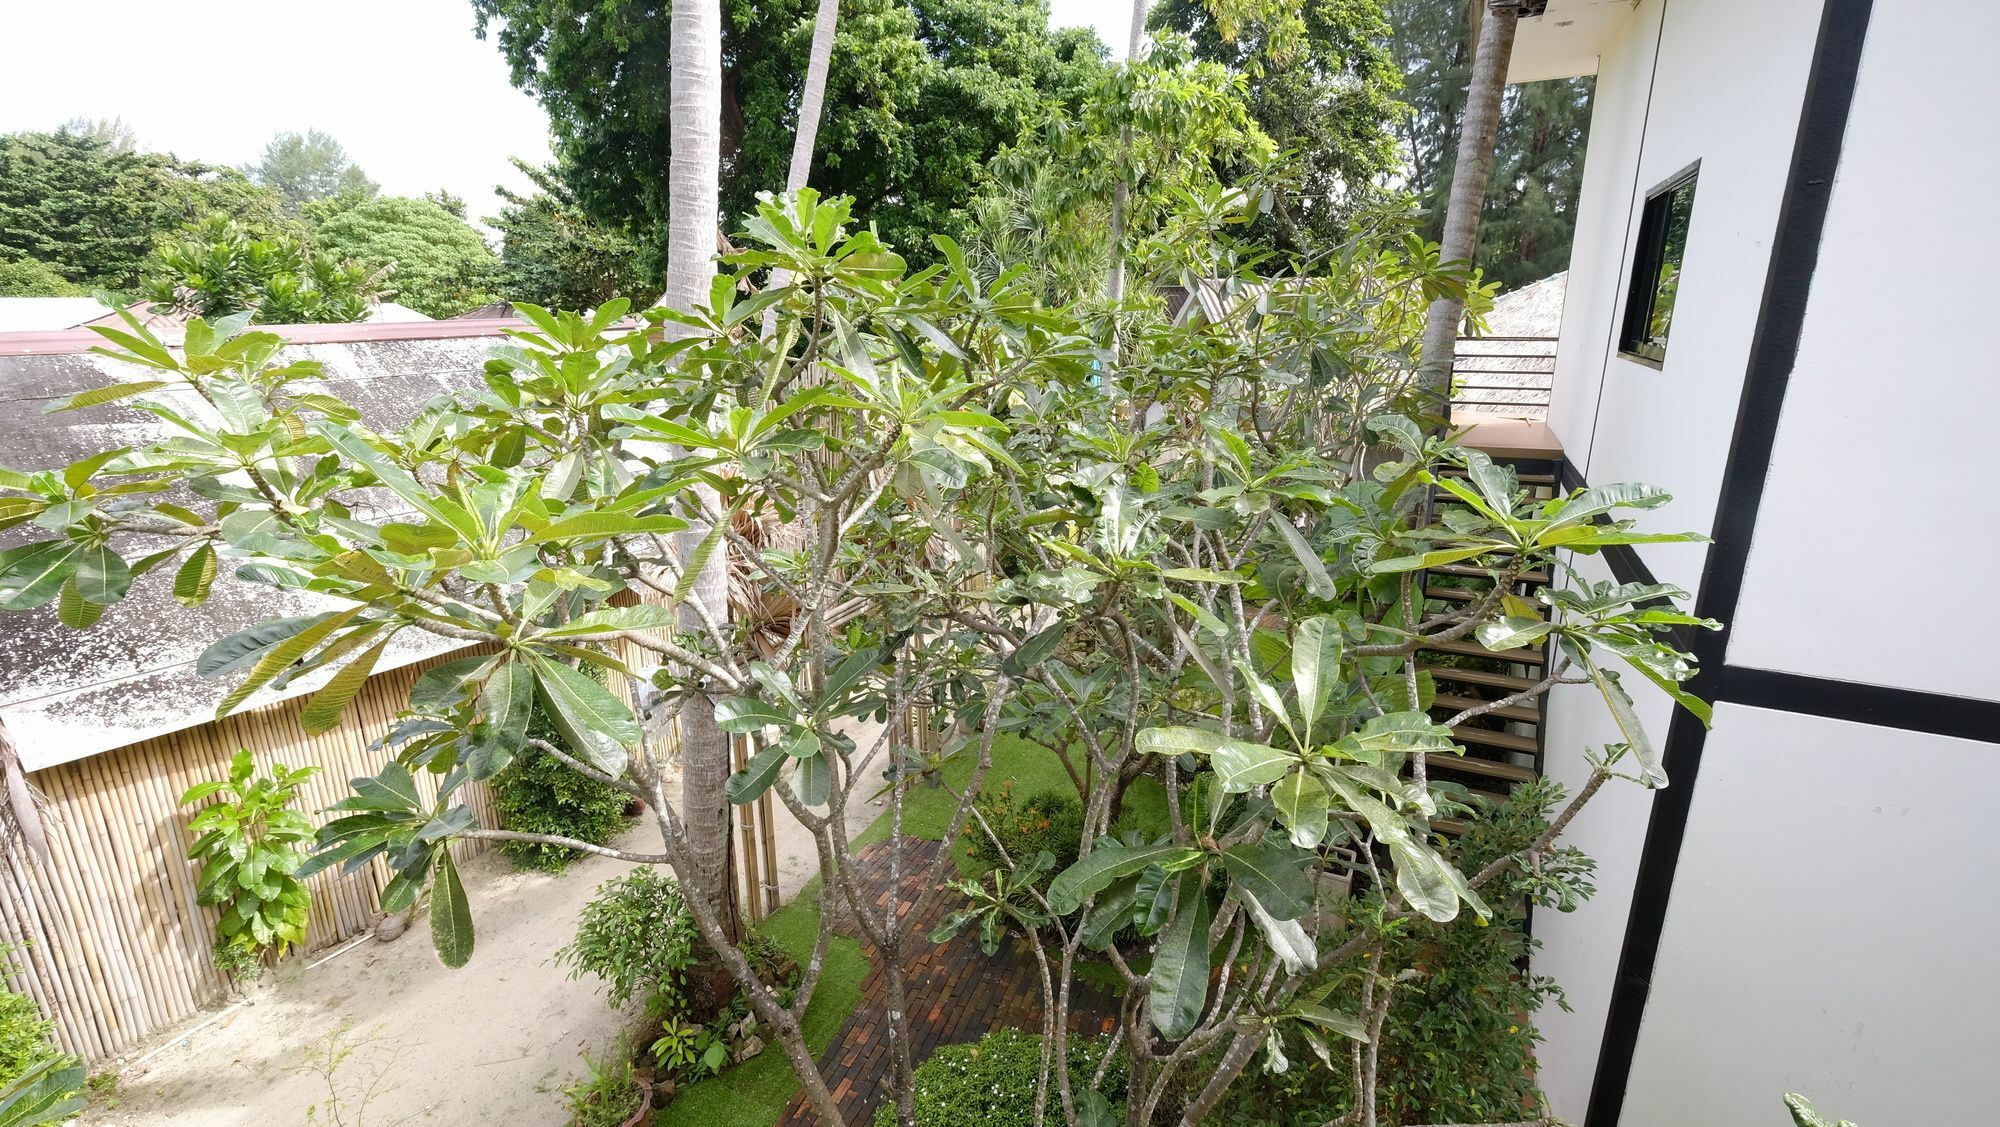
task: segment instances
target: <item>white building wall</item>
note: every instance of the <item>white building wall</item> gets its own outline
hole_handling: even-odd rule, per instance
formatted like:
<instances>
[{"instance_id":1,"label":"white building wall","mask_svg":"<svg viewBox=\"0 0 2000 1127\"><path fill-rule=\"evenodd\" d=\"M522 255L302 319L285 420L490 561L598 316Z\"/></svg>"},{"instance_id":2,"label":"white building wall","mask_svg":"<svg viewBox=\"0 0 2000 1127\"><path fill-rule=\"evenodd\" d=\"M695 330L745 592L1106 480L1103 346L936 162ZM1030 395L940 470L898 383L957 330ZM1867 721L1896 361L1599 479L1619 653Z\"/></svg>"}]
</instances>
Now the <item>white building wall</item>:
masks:
<instances>
[{"instance_id":1,"label":"white building wall","mask_svg":"<svg viewBox=\"0 0 2000 1127\"><path fill-rule=\"evenodd\" d=\"M1989 953L2000 915L1987 856L1990 799L2000 786L2000 748L1982 743L1724 704L1718 707L1695 796L1620 1127L1787 1123L1780 1100L1787 1091L1805 1092L1825 1114L1873 1127L1992 1124L1995 1116L1987 1070L1997 1043L1992 1016L2000 1006L2000 979Z\"/></svg>"},{"instance_id":2,"label":"white building wall","mask_svg":"<svg viewBox=\"0 0 2000 1127\"><path fill-rule=\"evenodd\" d=\"M1971 0L1932 4L1875 4L1794 372L1788 389L1728 657L1736 664L2000 701L2000 668L1990 644L2000 625L2000 603L1979 588L2000 548L2000 504L1985 489L1996 422L1994 356L1984 342L1993 321L1990 269L2000 258L2000 228L1986 218L2000 170L2000 131L1991 115L1991 44L2000 39L2000 8Z\"/></svg>"},{"instance_id":3,"label":"white building wall","mask_svg":"<svg viewBox=\"0 0 2000 1127\"><path fill-rule=\"evenodd\" d=\"M1865 1125L1992 1122L1980 1070L1997 1042L1989 1027L2000 984L1983 949L2000 920L1980 817L2000 783L2000 751L1992 744L1723 703L1705 748L1624 1104L1625 1127L1783 1123L1782 1093L1804 1090L1827 1112ZM2000 232L1981 218L2000 164L1983 47L2000 37L2000 10L1971 0L1875 3L1795 369L1788 388L1728 652L1729 664L2000 701L2000 663L1988 656L2000 606L1951 584L1982 575L2000 547L1976 461L1986 456L1988 359L1958 342L1990 320L1984 275L2000 250ZM1678 500L1648 527L1708 529L1715 513L1819 23L1821 0L1664 0L1643 0L1602 61L1550 423L1587 481L1644 480L1672 490ZM1541 1078L1559 1116L1580 1122L1587 1106L1651 797L1612 789L1576 825L1573 840L1600 860L1600 895L1573 916L1538 913L1536 970L1564 983L1576 1013L1542 1013ZM1615 356L1615 332L1644 192L1699 158L1700 178L1668 361L1657 369ZM1565 688L1551 699L1549 773L1572 784L1583 777L1577 750L1611 736L1591 693ZM1705 550L1641 547L1640 555L1659 578L1695 590ZM1664 735L1665 702L1648 695L1640 711Z\"/></svg>"},{"instance_id":4,"label":"white building wall","mask_svg":"<svg viewBox=\"0 0 2000 1127\"><path fill-rule=\"evenodd\" d=\"M1676 529L1709 529L1740 394L1816 35L1821 0L1643 0L1602 58L1569 284L1550 421L1572 463L1593 483L1640 480L1669 489L1677 500L1660 518ZM1658 368L1617 355L1615 340L1641 208L1648 192L1699 160L1700 171L1667 360ZM1699 545L1642 546L1641 555L1658 579L1695 590L1704 557Z\"/></svg>"},{"instance_id":5,"label":"white building wall","mask_svg":"<svg viewBox=\"0 0 2000 1127\"><path fill-rule=\"evenodd\" d=\"M1544 945L1534 958L1536 972L1554 976L1565 990L1568 1011L1549 1005L1535 1020L1546 1040L1538 1054L1540 1084L1561 1116L1580 1123L1588 1101L1620 952L1618 939L1629 913L1643 840L1654 800L1652 791L1620 780L1605 786L1571 824L1564 840L1595 859L1597 894L1571 914L1537 909L1533 923L1534 935ZM1582 753L1624 740L1598 692L1591 686L1557 686L1549 699L1545 771L1573 794L1588 780L1590 769ZM1634 677L1628 687L1643 722L1663 740L1671 714L1672 701L1652 686ZM1603 582L1613 577L1598 557L1577 557L1571 562L1588 581Z\"/></svg>"}]
</instances>

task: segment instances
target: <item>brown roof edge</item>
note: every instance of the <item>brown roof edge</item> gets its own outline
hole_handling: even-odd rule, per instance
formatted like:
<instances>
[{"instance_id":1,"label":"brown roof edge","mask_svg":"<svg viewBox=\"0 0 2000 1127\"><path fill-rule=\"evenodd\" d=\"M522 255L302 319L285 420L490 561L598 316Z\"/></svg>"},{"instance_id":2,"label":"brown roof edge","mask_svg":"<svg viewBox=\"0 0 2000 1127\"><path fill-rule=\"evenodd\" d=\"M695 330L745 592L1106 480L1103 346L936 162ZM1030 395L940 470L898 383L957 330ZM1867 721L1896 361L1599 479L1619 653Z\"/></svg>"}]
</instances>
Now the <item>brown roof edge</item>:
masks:
<instances>
[{"instance_id":1,"label":"brown roof edge","mask_svg":"<svg viewBox=\"0 0 2000 1127\"><path fill-rule=\"evenodd\" d=\"M256 328L278 333L292 344L317 344L475 338L502 335L506 330L524 327L526 323L515 317L484 319L294 325L261 325ZM0 356L62 355L87 352L90 348L107 343L98 333L80 328L51 331L0 333Z\"/></svg>"}]
</instances>

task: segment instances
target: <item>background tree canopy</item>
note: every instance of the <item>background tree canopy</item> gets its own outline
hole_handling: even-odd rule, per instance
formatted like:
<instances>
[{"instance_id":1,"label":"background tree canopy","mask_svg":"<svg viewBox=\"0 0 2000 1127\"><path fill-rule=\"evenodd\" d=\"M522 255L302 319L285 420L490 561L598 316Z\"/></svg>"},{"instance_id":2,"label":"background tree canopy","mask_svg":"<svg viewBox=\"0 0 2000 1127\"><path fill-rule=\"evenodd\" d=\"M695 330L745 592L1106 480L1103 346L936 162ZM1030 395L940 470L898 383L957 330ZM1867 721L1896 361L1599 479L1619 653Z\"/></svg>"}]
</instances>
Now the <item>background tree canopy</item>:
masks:
<instances>
[{"instance_id":1,"label":"background tree canopy","mask_svg":"<svg viewBox=\"0 0 2000 1127\"><path fill-rule=\"evenodd\" d=\"M1396 98L1403 83L1388 45L1393 34L1378 0L1306 0L1297 8L1297 22L1287 29L1252 20L1225 28L1218 23L1210 0L1161 0L1152 11L1151 26L1188 35L1196 58L1217 62L1247 76L1250 113L1280 149L1296 152L1292 189L1283 196L1273 216L1262 221L1267 239L1286 250L1310 253L1343 239L1355 215L1382 194L1381 183L1398 165L1397 137L1391 128L1404 113Z\"/></svg>"},{"instance_id":2,"label":"background tree canopy","mask_svg":"<svg viewBox=\"0 0 2000 1127\"><path fill-rule=\"evenodd\" d=\"M241 172L113 145L88 133L66 127L52 133L17 133L0 138L0 261L33 261L72 285L128 289L139 283L143 261L162 236L217 211L228 214L247 230L262 235L297 232L297 224L282 213L277 196L254 185Z\"/></svg>"},{"instance_id":3,"label":"background tree canopy","mask_svg":"<svg viewBox=\"0 0 2000 1127\"><path fill-rule=\"evenodd\" d=\"M395 271L389 283L396 293L395 300L431 317L446 318L498 299L495 290L499 262L481 235L460 216L435 200L380 196L322 212L314 235L321 251L329 256L374 265L394 264Z\"/></svg>"},{"instance_id":4,"label":"background tree canopy","mask_svg":"<svg viewBox=\"0 0 2000 1127\"><path fill-rule=\"evenodd\" d=\"M965 209L991 156L1056 107L1072 108L1105 66L1105 50L1088 29L1050 30L1046 3L1003 0L849 0L842 8L811 182L829 194L842 193L902 251L922 259L932 253L927 234L963 231ZM563 173L577 205L602 224L626 230L656 257L667 214L668 91L668 5L660 0L600 0L582 7L570 0L473 0L481 35L492 34L512 68L514 83L537 97L549 113ZM810 0L734 1L725 7L722 214L731 218L748 213L758 191L782 188L810 41L813 6Z\"/></svg>"},{"instance_id":5,"label":"background tree canopy","mask_svg":"<svg viewBox=\"0 0 2000 1127\"><path fill-rule=\"evenodd\" d=\"M379 188L347 156L344 149L333 137L318 130L309 130L303 134L292 132L280 132L268 143L258 163L245 167L243 171L257 183L274 190L282 197L288 209L295 210L309 202L344 195L373 196Z\"/></svg>"},{"instance_id":6,"label":"background tree canopy","mask_svg":"<svg viewBox=\"0 0 2000 1127\"><path fill-rule=\"evenodd\" d=\"M1513 289L1567 268L1583 165L1594 78L1583 77L1510 86L1507 92L1496 147L1492 181L1482 213L1476 262L1489 278ZM1456 157L1458 126L1471 67L1472 19L1480 4L1461 0L1382 0L1393 34L1389 41L1396 65L1404 74L1403 100L1411 110L1394 123L1407 173L1407 187L1426 211L1422 232L1432 240L1439 236Z\"/></svg>"},{"instance_id":7,"label":"background tree canopy","mask_svg":"<svg viewBox=\"0 0 2000 1127\"><path fill-rule=\"evenodd\" d=\"M529 196L501 188L504 204L499 215L485 220L502 234L500 290L508 299L561 308L593 308L614 297L638 293L649 287L646 257L637 243L620 229L597 222L578 203L561 168L536 168L516 159L514 163L538 189Z\"/></svg>"}]
</instances>

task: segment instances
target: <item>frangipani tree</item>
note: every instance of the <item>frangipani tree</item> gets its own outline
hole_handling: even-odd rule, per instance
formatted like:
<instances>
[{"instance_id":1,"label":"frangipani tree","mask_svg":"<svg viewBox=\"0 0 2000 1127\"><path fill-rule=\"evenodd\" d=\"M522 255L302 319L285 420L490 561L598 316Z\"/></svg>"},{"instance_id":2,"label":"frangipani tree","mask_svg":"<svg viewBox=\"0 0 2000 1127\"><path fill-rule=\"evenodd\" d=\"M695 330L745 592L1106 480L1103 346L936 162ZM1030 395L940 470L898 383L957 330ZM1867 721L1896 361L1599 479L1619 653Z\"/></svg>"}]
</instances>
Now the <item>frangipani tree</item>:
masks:
<instances>
[{"instance_id":1,"label":"frangipani tree","mask_svg":"<svg viewBox=\"0 0 2000 1127\"><path fill-rule=\"evenodd\" d=\"M1504 468L1411 422L1421 308L1466 282L1419 243L1355 248L1315 278L1230 292L1234 316L1214 325L1129 325L1117 357L1076 312L1048 308L1016 271L988 281L947 238L935 240L942 264L915 274L835 202L806 191L761 205L705 302L628 321L619 301L586 316L521 307L528 324L488 364L483 388L438 401L400 431L372 431L271 334L196 321L178 352L133 326L105 334L143 378L74 398L70 409L122 402L166 421L174 437L44 470L0 472L0 520L33 531L0 557L0 608L56 604L80 628L155 569L190 603L226 580L311 591L329 600L325 612L261 624L211 646L203 669L234 680L224 712L278 679L331 674L304 711L308 725L334 724L392 637L418 631L480 648L421 677L384 747L394 756L322 829L313 866L389 863L385 907L411 906L428 886L433 933L447 965L469 964L475 913L445 846L457 838L528 838L672 867L708 941L743 987L825 1123L840 1115L800 1030L833 932L827 922L788 1002L733 943L692 827L665 798L666 759L644 732L692 707L764 745L726 787L733 803L774 792L813 837L826 908L844 908L885 956L892 1091L902 1123L914 1118L903 914L857 883L845 813L889 779L892 869L924 863L942 884L950 851L921 862L902 832L905 791L946 756L971 761L948 831L985 826L974 804L1003 732L1018 731L1067 753L1086 803L1077 862L1054 874L1040 857L1011 857L957 919L989 936L1024 931L1041 966L1052 1059L1066 1060L1070 1002L1082 963L1104 961L1126 986L1116 1051L1131 1064L1126 1122L1199 1121L1261 1050L1282 1067L1282 1036L1298 1031L1369 1076L1387 995L1411 968L1374 965L1351 997L1332 974L1366 943L1327 927L1316 888L1325 875L1357 876L1383 890L1382 919L1421 922L1488 910L1480 889L1520 857L1462 873L1430 823L1466 807L1427 765L1462 753L1450 725L1574 680L1598 686L1625 732L1546 837L1614 775L1663 782L1616 671L1631 670L1676 694L1692 668L1663 632L1703 624L1662 605L1675 590L1571 582L1530 605L1512 581L1573 554L1664 537L1635 531L1627 515L1666 501L1656 489L1615 485L1534 501ZM462 791L522 751L534 700L554 719L562 744L535 744L578 772L645 799L662 838L654 854L479 827ZM1417 653L1465 638L1499 650L1547 640L1555 655L1536 686L1439 723ZM755 629L705 612L691 591L717 553L730 553L791 614ZM1161 783L1170 829L1150 841L1111 833L1127 784L1143 775ZM1421 570L1454 561L1488 568L1496 581L1475 599L1443 606L1421 597ZM1101 1095L1045 1068L1068 1122L1105 1123L1115 1115ZM738 517L783 522L792 548L761 547L740 533ZM644 682L651 716L636 716L602 678ZM753 292L743 275L786 270L787 285ZM617 656L627 645L657 661L637 668ZM420 771L439 778L435 801L414 785ZM890 719L867 741L851 721Z\"/></svg>"}]
</instances>

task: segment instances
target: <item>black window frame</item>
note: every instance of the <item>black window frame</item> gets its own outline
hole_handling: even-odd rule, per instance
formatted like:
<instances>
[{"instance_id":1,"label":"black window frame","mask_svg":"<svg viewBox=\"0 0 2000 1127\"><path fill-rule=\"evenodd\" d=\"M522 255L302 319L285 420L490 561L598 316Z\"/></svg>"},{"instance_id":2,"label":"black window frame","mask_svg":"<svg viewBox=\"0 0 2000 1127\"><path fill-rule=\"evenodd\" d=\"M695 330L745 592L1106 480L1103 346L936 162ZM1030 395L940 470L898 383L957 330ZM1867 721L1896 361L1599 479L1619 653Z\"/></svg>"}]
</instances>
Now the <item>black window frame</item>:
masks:
<instances>
[{"instance_id":1,"label":"black window frame","mask_svg":"<svg viewBox=\"0 0 2000 1127\"><path fill-rule=\"evenodd\" d=\"M1642 208L1632 270L1627 283L1618 337L1618 355L1657 368L1664 366L1666 345L1652 343L1648 330L1666 256L1666 245L1673 202L1682 189L1695 190L1700 166L1699 160L1648 191ZM1692 224L1693 197L1688 199L1689 228ZM1681 254L1685 266L1685 243Z\"/></svg>"}]
</instances>

